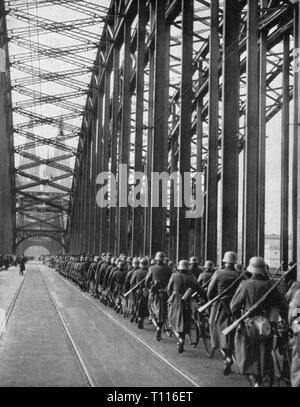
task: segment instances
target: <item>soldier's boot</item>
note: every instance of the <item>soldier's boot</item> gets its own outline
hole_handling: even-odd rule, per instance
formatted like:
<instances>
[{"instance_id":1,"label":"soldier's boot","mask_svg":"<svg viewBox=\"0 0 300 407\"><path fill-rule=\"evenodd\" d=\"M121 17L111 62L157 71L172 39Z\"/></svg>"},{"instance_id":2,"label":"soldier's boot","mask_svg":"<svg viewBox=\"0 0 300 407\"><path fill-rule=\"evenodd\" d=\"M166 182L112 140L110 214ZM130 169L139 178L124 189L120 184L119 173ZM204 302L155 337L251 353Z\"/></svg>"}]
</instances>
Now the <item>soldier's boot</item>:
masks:
<instances>
[{"instance_id":1,"label":"soldier's boot","mask_svg":"<svg viewBox=\"0 0 300 407\"><path fill-rule=\"evenodd\" d=\"M143 329L144 328L143 323L144 325L144 319L140 317L138 319L138 329Z\"/></svg>"},{"instance_id":2,"label":"soldier's boot","mask_svg":"<svg viewBox=\"0 0 300 407\"><path fill-rule=\"evenodd\" d=\"M135 314L132 314L130 318L130 322L133 323L135 319Z\"/></svg>"},{"instance_id":3,"label":"soldier's boot","mask_svg":"<svg viewBox=\"0 0 300 407\"><path fill-rule=\"evenodd\" d=\"M184 351L184 339L181 337L179 337L178 340L177 345L178 343L178 351L179 353L183 353Z\"/></svg>"},{"instance_id":4,"label":"soldier's boot","mask_svg":"<svg viewBox=\"0 0 300 407\"><path fill-rule=\"evenodd\" d=\"M157 327L156 325L156 337L157 341L160 341L162 339L161 335L162 329L161 324L156 323Z\"/></svg>"}]
</instances>

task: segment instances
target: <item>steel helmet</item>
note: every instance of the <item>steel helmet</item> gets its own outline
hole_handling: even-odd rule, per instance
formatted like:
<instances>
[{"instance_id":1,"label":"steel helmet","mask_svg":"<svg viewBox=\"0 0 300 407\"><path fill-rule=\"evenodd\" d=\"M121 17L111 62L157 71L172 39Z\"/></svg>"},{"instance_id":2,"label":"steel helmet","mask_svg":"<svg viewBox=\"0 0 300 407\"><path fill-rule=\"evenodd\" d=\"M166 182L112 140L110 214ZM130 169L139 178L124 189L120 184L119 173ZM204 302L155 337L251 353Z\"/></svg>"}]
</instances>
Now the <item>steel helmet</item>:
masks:
<instances>
[{"instance_id":1,"label":"steel helmet","mask_svg":"<svg viewBox=\"0 0 300 407\"><path fill-rule=\"evenodd\" d=\"M163 261L165 256L163 252L157 252L155 256L155 260L162 261Z\"/></svg>"},{"instance_id":2,"label":"steel helmet","mask_svg":"<svg viewBox=\"0 0 300 407\"><path fill-rule=\"evenodd\" d=\"M146 258L142 258L140 262L141 265L148 265L148 259Z\"/></svg>"},{"instance_id":3,"label":"steel helmet","mask_svg":"<svg viewBox=\"0 0 300 407\"><path fill-rule=\"evenodd\" d=\"M132 257L128 257L127 260L127 262L132 262L133 261Z\"/></svg>"},{"instance_id":4,"label":"steel helmet","mask_svg":"<svg viewBox=\"0 0 300 407\"><path fill-rule=\"evenodd\" d=\"M187 271L189 270L189 262L186 260L181 260L178 265L178 270Z\"/></svg>"},{"instance_id":5,"label":"steel helmet","mask_svg":"<svg viewBox=\"0 0 300 407\"><path fill-rule=\"evenodd\" d=\"M151 259L151 263L149 264L154 265L156 264L156 261L153 259Z\"/></svg>"},{"instance_id":6,"label":"steel helmet","mask_svg":"<svg viewBox=\"0 0 300 407\"><path fill-rule=\"evenodd\" d=\"M115 263L117 259L116 255L115 257L114 255L111 259L111 264L115 264Z\"/></svg>"},{"instance_id":7,"label":"steel helmet","mask_svg":"<svg viewBox=\"0 0 300 407\"><path fill-rule=\"evenodd\" d=\"M127 255L121 255L120 257L120 261L125 262L126 262L127 257L125 256Z\"/></svg>"},{"instance_id":8,"label":"steel helmet","mask_svg":"<svg viewBox=\"0 0 300 407\"><path fill-rule=\"evenodd\" d=\"M137 266L140 262L140 260L136 257L134 257L133 260L133 264L137 264Z\"/></svg>"},{"instance_id":9,"label":"steel helmet","mask_svg":"<svg viewBox=\"0 0 300 407\"><path fill-rule=\"evenodd\" d=\"M225 253L223 258L223 262L226 263L236 264L237 262L237 255L236 253L232 251L229 251Z\"/></svg>"},{"instance_id":10,"label":"steel helmet","mask_svg":"<svg viewBox=\"0 0 300 407\"><path fill-rule=\"evenodd\" d=\"M191 256L189 263L192 264L198 264L198 260L197 257L193 256L192 258Z\"/></svg>"},{"instance_id":11,"label":"steel helmet","mask_svg":"<svg viewBox=\"0 0 300 407\"><path fill-rule=\"evenodd\" d=\"M94 258L94 262L98 262L100 259L100 257L99 256L95 256Z\"/></svg>"},{"instance_id":12,"label":"steel helmet","mask_svg":"<svg viewBox=\"0 0 300 407\"><path fill-rule=\"evenodd\" d=\"M214 266L214 265L213 261L209 260L208 259L205 263L204 268L213 268Z\"/></svg>"},{"instance_id":13,"label":"steel helmet","mask_svg":"<svg viewBox=\"0 0 300 407\"><path fill-rule=\"evenodd\" d=\"M249 262L247 269L250 273L258 273L265 274L266 272L266 264L263 258L261 257L252 257Z\"/></svg>"}]
</instances>

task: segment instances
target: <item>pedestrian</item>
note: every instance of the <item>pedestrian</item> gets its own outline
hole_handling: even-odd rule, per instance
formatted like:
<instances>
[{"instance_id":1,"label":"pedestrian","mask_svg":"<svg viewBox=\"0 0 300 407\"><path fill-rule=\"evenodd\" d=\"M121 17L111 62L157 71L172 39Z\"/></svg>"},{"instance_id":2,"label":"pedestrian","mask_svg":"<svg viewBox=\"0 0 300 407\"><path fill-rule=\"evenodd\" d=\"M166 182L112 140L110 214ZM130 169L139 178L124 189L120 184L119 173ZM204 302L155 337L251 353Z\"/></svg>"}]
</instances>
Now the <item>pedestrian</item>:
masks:
<instances>
[{"instance_id":1,"label":"pedestrian","mask_svg":"<svg viewBox=\"0 0 300 407\"><path fill-rule=\"evenodd\" d=\"M20 258L19 261L19 271L20 269L19 273L20 275L24 275L24 271L26 270L25 265L27 261L27 259L24 255L24 253L23 253Z\"/></svg>"}]
</instances>

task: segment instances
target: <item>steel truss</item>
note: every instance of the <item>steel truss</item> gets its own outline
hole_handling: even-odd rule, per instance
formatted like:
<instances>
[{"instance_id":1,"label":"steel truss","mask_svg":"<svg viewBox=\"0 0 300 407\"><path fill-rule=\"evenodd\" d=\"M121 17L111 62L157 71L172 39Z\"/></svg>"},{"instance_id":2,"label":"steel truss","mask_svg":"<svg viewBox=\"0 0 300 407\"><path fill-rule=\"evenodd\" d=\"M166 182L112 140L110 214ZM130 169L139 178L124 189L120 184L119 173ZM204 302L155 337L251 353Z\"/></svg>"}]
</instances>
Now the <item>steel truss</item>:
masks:
<instances>
[{"instance_id":1,"label":"steel truss","mask_svg":"<svg viewBox=\"0 0 300 407\"><path fill-rule=\"evenodd\" d=\"M125 1L119 0L112 3L108 13L99 46L83 119L72 190L71 206L72 210L67 227L68 244L71 252L125 252L133 254L153 254L158 250L166 250L174 260L194 254L217 261L221 253L227 250L238 250L244 263L255 254L264 255L265 172L266 124L280 111L287 111L289 102L294 95L292 62L294 58L292 39L297 40L297 3L283 0L216 1L154 0ZM183 211L170 206L164 210L153 208L100 208L95 205L97 190L95 179L98 172L110 170L116 174L119 163L129 164L129 175L134 171L181 171L204 171L205 198L204 218L191 221L185 218ZM244 176L242 248L238 247L238 177L239 155L242 151L245 157ZM282 137L284 148L282 155L283 162L288 162L286 120L286 112L283 121ZM283 226L281 259L287 264L288 259L286 227ZM292 205L296 208L296 155L294 158ZM222 191L220 228L218 232L218 182ZM285 223L288 209L286 200L281 203L281 223ZM283 165L282 174L283 184L289 179ZM298 257L294 238L293 261ZM292 223L296 225L296 213L294 209ZM174 187L170 187L170 198L174 196ZM217 239L222 242L218 252ZM129 191L135 181L130 180Z\"/></svg>"},{"instance_id":2,"label":"steel truss","mask_svg":"<svg viewBox=\"0 0 300 407\"><path fill-rule=\"evenodd\" d=\"M29 237L42 236L50 237L59 242L65 249L65 223L69 213L70 199L72 195L71 182L75 173L73 163L78 154L77 149L78 138L81 133L80 124L86 107L84 101L90 91L87 84L94 69L99 69L100 64L94 64L95 53L99 43L99 37L108 9L102 6L97 5L97 1L77 1L11 0L4 1L6 9L7 33L10 43L11 90L13 98L11 107L14 117L14 128L15 146L12 151L16 156L15 174L17 182L14 188L16 201L17 224L16 229L16 241L17 245ZM51 15L58 15L60 20L51 19ZM44 157L47 150L49 157ZM46 131L50 136L45 137Z\"/></svg>"}]
</instances>

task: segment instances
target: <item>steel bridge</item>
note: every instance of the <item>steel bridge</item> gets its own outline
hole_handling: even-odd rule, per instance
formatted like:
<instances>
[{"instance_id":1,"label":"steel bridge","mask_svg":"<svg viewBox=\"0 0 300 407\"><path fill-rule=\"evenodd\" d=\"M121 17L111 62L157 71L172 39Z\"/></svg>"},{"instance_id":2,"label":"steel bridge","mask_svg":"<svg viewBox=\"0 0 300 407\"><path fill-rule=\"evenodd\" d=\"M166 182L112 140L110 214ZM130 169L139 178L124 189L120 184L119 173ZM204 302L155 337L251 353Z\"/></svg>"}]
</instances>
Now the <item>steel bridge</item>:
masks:
<instances>
[{"instance_id":1,"label":"steel bridge","mask_svg":"<svg viewBox=\"0 0 300 407\"><path fill-rule=\"evenodd\" d=\"M222 252L236 249L243 264L256 254L264 256L265 242L267 139L267 125L276 117L280 117L277 128L281 142L278 164L281 170L280 212L273 215L280 218L280 259L287 265L288 261L297 261L300 232L300 193L298 188L299 116L298 98L299 90L299 1L277 0L115 0L105 5L96 1L1 0L0 29L1 72L0 99L1 176L0 251L13 251L20 242L35 236L53 237L69 253L98 253L107 251L140 255L165 250L174 261L192 255L219 261ZM172 173L202 172L203 176L204 210L201 217L193 219L186 218L186 208L175 206L176 185L170 182L167 187L168 204L165 208L152 206L154 192L151 174L165 172ZM138 184L135 173L144 173L148 178L147 196L149 205L133 207L121 203L121 190L117 195L116 207L100 207L97 203L100 188L98 175L104 171L116 175L117 191L121 184L126 197ZM44 157L45 148L54 154ZM119 170L122 163L127 165L125 172ZM111 196L112 180L107 187ZM49 169L42 174L41 167Z\"/></svg>"}]
</instances>

